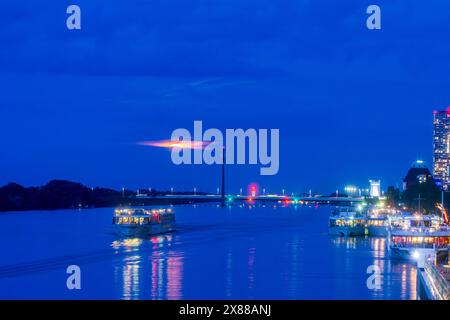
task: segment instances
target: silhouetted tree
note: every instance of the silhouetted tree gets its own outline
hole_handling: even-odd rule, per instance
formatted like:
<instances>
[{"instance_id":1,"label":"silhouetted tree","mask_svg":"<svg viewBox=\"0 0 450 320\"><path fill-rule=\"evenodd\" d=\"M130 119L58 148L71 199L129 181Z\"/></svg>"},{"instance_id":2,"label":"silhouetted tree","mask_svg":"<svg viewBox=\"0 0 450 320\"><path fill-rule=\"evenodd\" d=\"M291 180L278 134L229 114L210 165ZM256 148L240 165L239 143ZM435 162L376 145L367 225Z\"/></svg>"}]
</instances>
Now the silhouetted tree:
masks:
<instances>
[{"instance_id":1,"label":"silhouetted tree","mask_svg":"<svg viewBox=\"0 0 450 320\"><path fill-rule=\"evenodd\" d=\"M428 213L434 211L435 205L440 199L441 192L439 188L435 184L433 180L427 180L426 182L415 185L409 188L403 192L402 197L403 202L410 208L417 210L418 208L419 202L418 199L420 194L421 202L420 200L422 210Z\"/></svg>"},{"instance_id":2,"label":"silhouetted tree","mask_svg":"<svg viewBox=\"0 0 450 320\"><path fill-rule=\"evenodd\" d=\"M392 186L388 186L386 194L387 202L388 205L395 207L399 203L400 199L400 191L399 189Z\"/></svg>"}]
</instances>

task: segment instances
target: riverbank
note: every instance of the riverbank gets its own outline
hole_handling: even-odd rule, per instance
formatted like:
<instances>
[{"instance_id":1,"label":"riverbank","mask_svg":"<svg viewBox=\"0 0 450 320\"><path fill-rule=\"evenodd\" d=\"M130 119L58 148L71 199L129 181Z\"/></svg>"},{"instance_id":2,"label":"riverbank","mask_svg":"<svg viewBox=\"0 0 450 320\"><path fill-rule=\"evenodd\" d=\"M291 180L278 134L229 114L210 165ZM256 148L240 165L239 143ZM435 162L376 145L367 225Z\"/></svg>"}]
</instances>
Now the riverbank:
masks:
<instances>
[{"instance_id":1,"label":"riverbank","mask_svg":"<svg viewBox=\"0 0 450 320\"><path fill-rule=\"evenodd\" d=\"M148 191L145 197L139 197L136 192L124 189L120 191L99 187L91 188L75 182L60 180L53 180L43 186L33 187L24 187L16 183L12 183L0 188L0 212L13 211L50 210L88 208L99 208L125 206L156 205L170 205L187 204L211 202L218 202L217 198L213 198L209 199L204 197L185 199L181 197L170 197L166 198L162 197L168 194L168 192L154 190ZM171 192L170 195L182 195L187 193L180 192L176 193ZM198 192L198 196L205 193Z\"/></svg>"}]
</instances>

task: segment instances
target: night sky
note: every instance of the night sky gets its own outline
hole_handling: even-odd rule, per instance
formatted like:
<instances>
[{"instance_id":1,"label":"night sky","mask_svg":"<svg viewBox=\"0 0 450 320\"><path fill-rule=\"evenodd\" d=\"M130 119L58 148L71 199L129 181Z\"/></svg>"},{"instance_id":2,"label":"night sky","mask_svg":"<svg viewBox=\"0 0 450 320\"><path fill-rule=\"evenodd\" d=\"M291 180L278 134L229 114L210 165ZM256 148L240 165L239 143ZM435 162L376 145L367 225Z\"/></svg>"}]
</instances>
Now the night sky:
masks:
<instances>
[{"instance_id":1,"label":"night sky","mask_svg":"<svg viewBox=\"0 0 450 320\"><path fill-rule=\"evenodd\" d=\"M196 1L176 0L76 0L70 1L37 0L33 1L1 1L0 13L0 185L13 181L27 186L40 185L53 178L74 180L90 186L174 189L215 191L220 183L220 166L174 166L168 150L137 145L138 141L168 139L175 128L193 129L193 120L202 120L205 128L280 128L280 170L276 176L259 176L259 165L227 166L227 191L237 192L251 182L257 182L269 191L305 192L310 188L317 192L328 193L347 184L366 186L369 178L380 178L384 189L390 184L399 186L411 163L419 157L432 164L432 111L450 106L450 2L439 0L422 1L388 0L355 1L213 0ZM82 12L82 30L72 32L66 28L66 7L71 4L80 5ZM382 12L382 30L366 29L366 7L371 4L380 5Z\"/></svg>"}]
</instances>

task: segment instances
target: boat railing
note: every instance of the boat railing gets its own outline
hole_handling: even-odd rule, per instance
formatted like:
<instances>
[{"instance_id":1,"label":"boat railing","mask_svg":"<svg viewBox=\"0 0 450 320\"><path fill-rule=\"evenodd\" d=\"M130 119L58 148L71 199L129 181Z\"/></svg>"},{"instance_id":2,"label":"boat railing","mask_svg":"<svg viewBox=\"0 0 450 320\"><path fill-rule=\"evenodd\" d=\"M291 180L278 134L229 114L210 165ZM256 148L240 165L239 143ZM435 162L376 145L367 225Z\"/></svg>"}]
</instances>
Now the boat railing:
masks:
<instances>
[{"instance_id":1,"label":"boat railing","mask_svg":"<svg viewBox=\"0 0 450 320\"><path fill-rule=\"evenodd\" d=\"M446 226L432 227L409 227L405 229L401 226L395 226L391 225L391 230L396 231L404 231L421 233L426 234L432 234L438 232L450 232L450 227Z\"/></svg>"},{"instance_id":2,"label":"boat railing","mask_svg":"<svg viewBox=\"0 0 450 320\"><path fill-rule=\"evenodd\" d=\"M350 218L355 219L366 219L366 216L363 215L357 212L332 212L330 216L331 217L338 218L342 218L346 219Z\"/></svg>"},{"instance_id":3,"label":"boat railing","mask_svg":"<svg viewBox=\"0 0 450 320\"><path fill-rule=\"evenodd\" d=\"M428 249L439 249L448 248L448 244L425 243L421 242L417 243L405 242L394 242L393 245L394 247L401 248L409 248Z\"/></svg>"},{"instance_id":4,"label":"boat railing","mask_svg":"<svg viewBox=\"0 0 450 320\"><path fill-rule=\"evenodd\" d=\"M433 262L429 261L425 265L424 270L428 278L433 286L435 292L442 300L446 300L450 299L450 288L449 284L448 279L450 279L450 268L448 269L449 271L446 270L447 268L436 266Z\"/></svg>"}]
</instances>

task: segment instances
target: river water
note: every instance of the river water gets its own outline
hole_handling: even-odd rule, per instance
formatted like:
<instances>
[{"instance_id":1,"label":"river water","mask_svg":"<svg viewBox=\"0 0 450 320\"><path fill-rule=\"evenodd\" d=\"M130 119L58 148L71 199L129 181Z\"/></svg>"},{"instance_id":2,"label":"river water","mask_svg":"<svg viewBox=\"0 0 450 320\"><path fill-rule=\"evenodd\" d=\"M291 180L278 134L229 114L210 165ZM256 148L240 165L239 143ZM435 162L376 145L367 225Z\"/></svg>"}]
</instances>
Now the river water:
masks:
<instances>
[{"instance_id":1,"label":"river water","mask_svg":"<svg viewBox=\"0 0 450 320\"><path fill-rule=\"evenodd\" d=\"M118 237L111 224L113 208L81 210L15 212L0 214L0 242L2 246L0 261L0 299L416 299L417 269L407 262L389 259L384 238L345 238L328 236L327 224L330 207L284 206L236 206L221 208L215 205L183 206L175 207L177 232L140 239L129 239ZM69 265L78 265L81 271L81 290L68 290L66 283L68 276L66 270ZM381 285L378 289L366 284L368 279L367 267L379 266Z\"/></svg>"}]
</instances>

